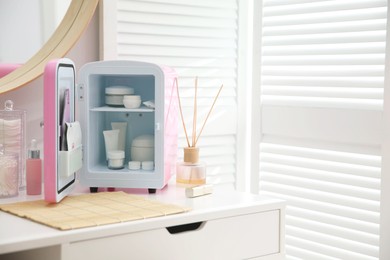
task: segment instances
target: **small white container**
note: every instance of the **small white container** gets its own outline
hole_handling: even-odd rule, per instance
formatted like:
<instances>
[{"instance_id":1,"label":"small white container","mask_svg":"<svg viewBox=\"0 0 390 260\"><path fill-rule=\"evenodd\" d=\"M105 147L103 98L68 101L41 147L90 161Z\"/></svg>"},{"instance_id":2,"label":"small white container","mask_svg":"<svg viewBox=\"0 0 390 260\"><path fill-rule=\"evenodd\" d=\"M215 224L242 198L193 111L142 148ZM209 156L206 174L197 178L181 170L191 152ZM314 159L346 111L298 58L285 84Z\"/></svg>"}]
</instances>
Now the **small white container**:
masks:
<instances>
[{"instance_id":1,"label":"small white container","mask_svg":"<svg viewBox=\"0 0 390 260\"><path fill-rule=\"evenodd\" d=\"M110 106L123 106L123 99L125 95L130 95L134 94L134 89L130 87L126 86L110 86L105 88L105 103Z\"/></svg>"},{"instance_id":2,"label":"small white container","mask_svg":"<svg viewBox=\"0 0 390 260\"><path fill-rule=\"evenodd\" d=\"M141 162L139 161L129 161L128 166L129 169L132 170L140 170L141 166Z\"/></svg>"},{"instance_id":3,"label":"small white container","mask_svg":"<svg viewBox=\"0 0 390 260\"><path fill-rule=\"evenodd\" d=\"M154 162L152 161L143 161L142 164L142 170L153 170L154 168Z\"/></svg>"},{"instance_id":4,"label":"small white container","mask_svg":"<svg viewBox=\"0 0 390 260\"><path fill-rule=\"evenodd\" d=\"M139 108L141 104L141 99L139 95L125 95L123 98L123 103L125 107L130 109Z\"/></svg>"},{"instance_id":5,"label":"small white container","mask_svg":"<svg viewBox=\"0 0 390 260\"><path fill-rule=\"evenodd\" d=\"M132 141L131 152L131 160L134 161L154 161L154 136L152 135L142 135L137 137Z\"/></svg>"},{"instance_id":6,"label":"small white container","mask_svg":"<svg viewBox=\"0 0 390 260\"><path fill-rule=\"evenodd\" d=\"M111 150L113 151L108 151L108 168L116 170L117 169L123 169L124 167L125 152L121 150Z\"/></svg>"},{"instance_id":7,"label":"small white container","mask_svg":"<svg viewBox=\"0 0 390 260\"><path fill-rule=\"evenodd\" d=\"M124 99L129 100L141 100L141 99L140 95L126 95L122 98Z\"/></svg>"}]
</instances>

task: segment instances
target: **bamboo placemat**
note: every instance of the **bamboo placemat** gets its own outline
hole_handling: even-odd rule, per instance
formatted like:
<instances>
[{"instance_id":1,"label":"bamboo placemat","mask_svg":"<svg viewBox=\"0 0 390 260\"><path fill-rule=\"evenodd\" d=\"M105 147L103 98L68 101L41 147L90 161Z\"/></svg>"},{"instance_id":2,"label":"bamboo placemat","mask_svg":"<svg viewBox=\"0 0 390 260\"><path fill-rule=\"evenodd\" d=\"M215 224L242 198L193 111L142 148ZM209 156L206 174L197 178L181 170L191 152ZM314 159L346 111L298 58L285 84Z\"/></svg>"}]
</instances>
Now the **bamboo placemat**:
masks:
<instances>
[{"instance_id":1,"label":"bamboo placemat","mask_svg":"<svg viewBox=\"0 0 390 260\"><path fill-rule=\"evenodd\" d=\"M117 223L143 219L188 212L191 209L176 205L158 202L158 201L147 199L141 196L133 195L120 191L118 192L105 192L72 196L68 196L59 203L55 204L50 204L42 200L30 201L0 205L0 210L22 217L62 230L66 230Z\"/></svg>"}]
</instances>

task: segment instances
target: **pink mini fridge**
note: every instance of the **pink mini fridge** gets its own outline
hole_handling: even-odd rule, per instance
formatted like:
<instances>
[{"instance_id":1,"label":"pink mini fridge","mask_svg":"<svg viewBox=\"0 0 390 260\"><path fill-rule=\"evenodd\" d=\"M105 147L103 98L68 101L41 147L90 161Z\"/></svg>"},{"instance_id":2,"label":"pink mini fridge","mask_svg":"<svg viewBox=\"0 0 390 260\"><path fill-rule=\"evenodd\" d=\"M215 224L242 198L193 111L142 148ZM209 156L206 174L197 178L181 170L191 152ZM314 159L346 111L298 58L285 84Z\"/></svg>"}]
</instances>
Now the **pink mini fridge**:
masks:
<instances>
[{"instance_id":1,"label":"pink mini fridge","mask_svg":"<svg viewBox=\"0 0 390 260\"><path fill-rule=\"evenodd\" d=\"M81 184L90 188L91 192L96 192L99 187L111 188L146 188L151 193L164 187L174 173L177 155L178 115L178 102L175 81L177 75L173 69L149 63L132 61L103 61L88 63L79 70L77 83L75 84L74 63L67 58L49 62L45 69L44 120L44 164L45 186L49 193L60 193L72 185L78 176ZM79 122L82 135L82 146L74 151L64 143L64 137L68 142L70 138L65 133L63 127L72 127L65 122ZM135 104L130 102L130 108L126 108L123 104L124 95L139 101ZM113 141L119 144L114 150L123 150L123 153L112 151L108 154ZM114 132L116 137L111 139Z\"/></svg>"}]
</instances>

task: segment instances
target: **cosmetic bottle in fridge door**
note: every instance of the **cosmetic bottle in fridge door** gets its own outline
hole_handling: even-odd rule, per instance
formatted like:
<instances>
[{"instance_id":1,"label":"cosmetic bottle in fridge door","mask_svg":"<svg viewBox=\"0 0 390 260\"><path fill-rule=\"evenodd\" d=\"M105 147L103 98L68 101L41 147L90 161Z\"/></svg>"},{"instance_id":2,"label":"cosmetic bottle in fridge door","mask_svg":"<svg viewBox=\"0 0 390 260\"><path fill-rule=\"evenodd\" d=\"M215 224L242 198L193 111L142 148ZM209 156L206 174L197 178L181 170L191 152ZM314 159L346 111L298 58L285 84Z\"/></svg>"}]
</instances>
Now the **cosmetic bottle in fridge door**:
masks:
<instances>
[{"instance_id":1,"label":"cosmetic bottle in fridge door","mask_svg":"<svg viewBox=\"0 0 390 260\"><path fill-rule=\"evenodd\" d=\"M176 74L173 69L149 63L130 61L102 61L85 64L80 70L76 101L77 105L77 115L82 125L84 141L84 162L80 177L81 184L89 187L93 193L100 187L129 188L146 188L151 193L164 187L175 172L175 166L177 150L178 111L177 100L177 95L175 83Z\"/></svg>"}]
</instances>

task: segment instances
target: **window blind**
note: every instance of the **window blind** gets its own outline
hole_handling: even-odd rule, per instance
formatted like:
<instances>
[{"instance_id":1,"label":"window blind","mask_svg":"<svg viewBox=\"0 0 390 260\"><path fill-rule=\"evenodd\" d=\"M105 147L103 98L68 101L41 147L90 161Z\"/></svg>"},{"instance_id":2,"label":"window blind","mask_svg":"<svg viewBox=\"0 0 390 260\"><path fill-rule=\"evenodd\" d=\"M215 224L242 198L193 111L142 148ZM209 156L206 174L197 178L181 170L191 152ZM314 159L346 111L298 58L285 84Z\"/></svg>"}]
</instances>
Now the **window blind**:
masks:
<instances>
[{"instance_id":1,"label":"window blind","mask_svg":"<svg viewBox=\"0 0 390 260\"><path fill-rule=\"evenodd\" d=\"M260 147L259 166L259 193L287 200L286 219L286 249L287 259L379 259L379 235L381 164L381 129L383 102L387 0L296 0L264 0L257 11L263 20L255 28L261 31L261 40L255 41L255 47L261 49L261 57L257 57L261 68L261 77L257 87L261 88L260 144L253 144Z\"/></svg>"},{"instance_id":2,"label":"window blind","mask_svg":"<svg viewBox=\"0 0 390 260\"><path fill-rule=\"evenodd\" d=\"M201 159L206 162L208 182L216 184L234 187L236 167L237 98L238 20L238 2L234 0L220 0L216 1L196 0L153 0L149 1L117 0L117 34L117 59L126 59L150 62L173 67L178 72L180 92L187 129L192 129L192 116L195 78L198 77L198 133L206 116L220 85L224 83L224 87L199 141ZM185 136L180 123L179 150L179 161L183 156L182 147L186 146Z\"/></svg>"}]
</instances>

